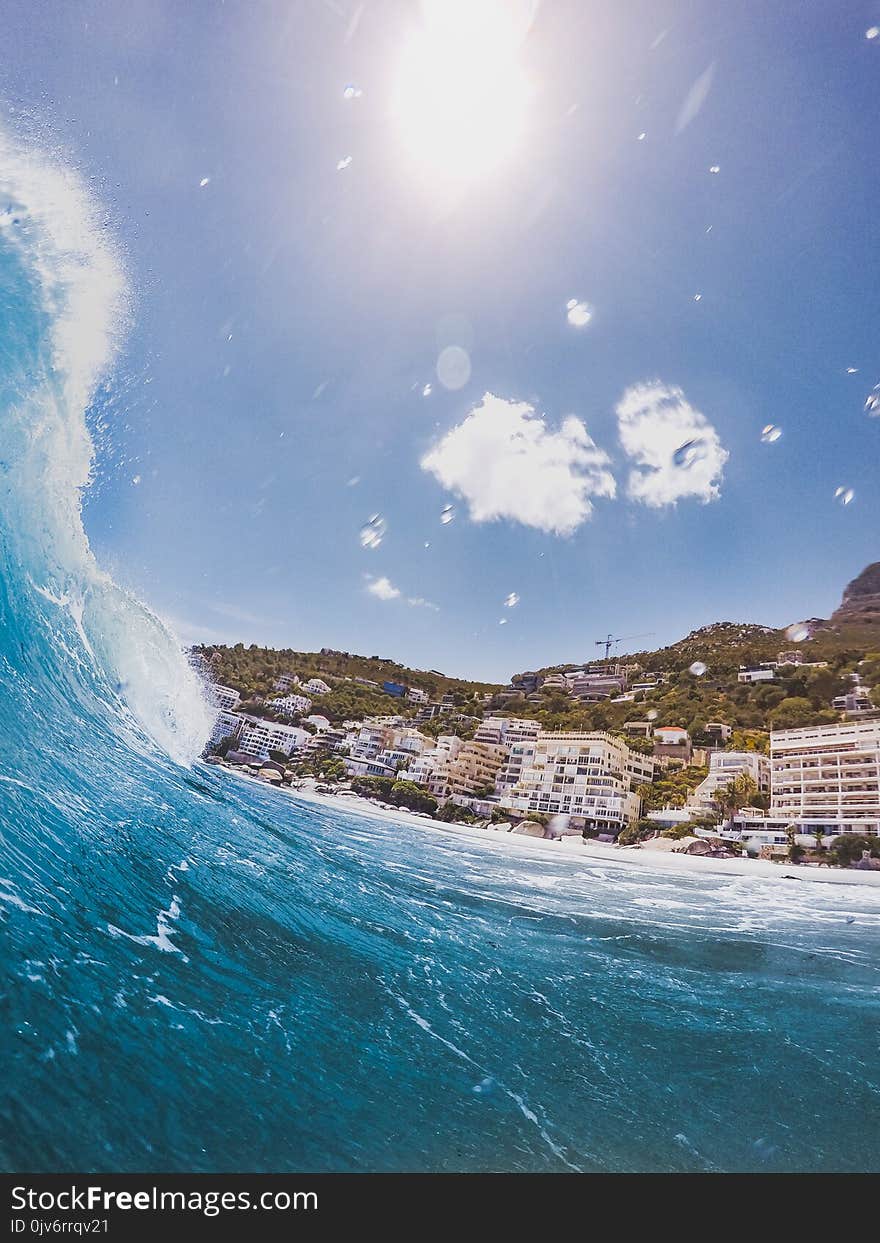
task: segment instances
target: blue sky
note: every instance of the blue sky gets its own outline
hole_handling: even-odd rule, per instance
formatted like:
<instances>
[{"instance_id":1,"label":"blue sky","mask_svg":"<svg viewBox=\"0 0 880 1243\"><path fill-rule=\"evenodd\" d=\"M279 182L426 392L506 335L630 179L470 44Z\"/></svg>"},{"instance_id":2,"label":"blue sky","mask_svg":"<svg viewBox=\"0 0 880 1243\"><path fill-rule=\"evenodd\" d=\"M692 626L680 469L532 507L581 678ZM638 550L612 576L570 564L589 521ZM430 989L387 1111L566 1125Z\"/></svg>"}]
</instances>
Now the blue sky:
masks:
<instances>
[{"instance_id":1,"label":"blue sky","mask_svg":"<svg viewBox=\"0 0 880 1243\"><path fill-rule=\"evenodd\" d=\"M834 609L846 582L880 554L880 420L865 416L865 397L880 380L880 173L876 163L880 88L880 1L603 4L544 0L514 57L529 90L515 143L501 125L493 158L453 183L430 143L407 145L394 94L406 40L422 19L414 2L188 3L8 0L0 93L15 124L60 149L92 182L122 254L133 292L132 324L94 416L100 424L97 483L86 503L86 526L103 565L175 623L184 638L343 648L492 680L524 668L592 658L600 634L651 634L632 646L658 646L715 619L784 624ZM445 389L435 372L441 347L466 347L471 376L461 389ZM388 525L379 547L362 548L359 530L374 512ZM566 319L569 299L589 303L592 319L579 329ZM671 452L693 438L693 463L676 466ZM783 429L774 444L760 441L765 424ZM856 493L846 508L833 499L840 485Z\"/></svg>"}]
</instances>

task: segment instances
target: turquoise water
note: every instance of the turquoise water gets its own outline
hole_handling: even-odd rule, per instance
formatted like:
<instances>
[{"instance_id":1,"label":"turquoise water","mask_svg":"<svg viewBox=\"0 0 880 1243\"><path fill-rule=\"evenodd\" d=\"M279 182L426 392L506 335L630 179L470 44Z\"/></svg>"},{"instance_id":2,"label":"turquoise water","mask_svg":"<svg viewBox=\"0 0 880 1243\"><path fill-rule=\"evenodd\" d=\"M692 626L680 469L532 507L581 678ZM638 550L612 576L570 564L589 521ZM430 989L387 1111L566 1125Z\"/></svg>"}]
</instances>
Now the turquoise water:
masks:
<instances>
[{"instance_id":1,"label":"turquoise water","mask_svg":"<svg viewBox=\"0 0 880 1243\"><path fill-rule=\"evenodd\" d=\"M317 807L193 763L208 724L197 681L161 622L99 572L78 512L90 465L89 404L95 382L112 361L116 328L127 306L123 279L75 179L0 140L0 536L2 543L0 686L3 728L0 768L3 1083L0 1164L10 1170L860 1170L876 1168L880 1123L877 1045L880 893L876 888L668 873L586 859L559 859Z\"/></svg>"}]
</instances>

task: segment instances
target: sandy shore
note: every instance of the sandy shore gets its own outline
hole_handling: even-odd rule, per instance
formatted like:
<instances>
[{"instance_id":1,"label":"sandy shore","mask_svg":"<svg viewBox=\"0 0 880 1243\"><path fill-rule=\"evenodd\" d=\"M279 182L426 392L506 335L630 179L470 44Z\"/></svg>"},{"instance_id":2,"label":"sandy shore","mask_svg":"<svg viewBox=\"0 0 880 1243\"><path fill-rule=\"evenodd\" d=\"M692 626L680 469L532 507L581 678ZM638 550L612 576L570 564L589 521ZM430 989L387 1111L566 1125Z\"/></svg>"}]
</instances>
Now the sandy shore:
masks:
<instances>
[{"instance_id":1,"label":"sandy shore","mask_svg":"<svg viewBox=\"0 0 880 1243\"><path fill-rule=\"evenodd\" d=\"M741 875L761 879L779 880L792 876L796 881L857 885L880 886L880 871L865 871L774 863L767 860L736 858L724 860L612 845L570 836L553 841L512 834L504 830L475 828L470 826L444 823L403 810L386 810L359 796L321 794L309 788L293 789L282 787L277 791L284 797L315 804L338 813L346 812L392 824L404 824L434 834L461 837L492 850L499 850L534 859L547 859L548 855L575 860L587 857L601 860L605 863L627 867L633 866L654 870L717 875ZM266 789L267 782L224 766L224 771Z\"/></svg>"}]
</instances>

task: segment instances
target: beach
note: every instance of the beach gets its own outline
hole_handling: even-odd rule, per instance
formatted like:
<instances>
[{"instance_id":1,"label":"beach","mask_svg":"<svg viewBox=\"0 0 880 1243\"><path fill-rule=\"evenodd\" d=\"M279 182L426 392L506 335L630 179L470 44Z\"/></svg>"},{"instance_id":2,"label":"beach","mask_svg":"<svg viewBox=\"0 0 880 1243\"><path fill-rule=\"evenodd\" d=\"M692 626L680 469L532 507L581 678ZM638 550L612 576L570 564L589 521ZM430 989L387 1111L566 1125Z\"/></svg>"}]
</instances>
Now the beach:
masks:
<instances>
[{"instance_id":1,"label":"beach","mask_svg":"<svg viewBox=\"0 0 880 1243\"><path fill-rule=\"evenodd\" d=\"M490 850L508 852L535 860L563 857L572 861L594 858L608 864L659 871L709 875L736 875L774 881L791 877L794 882L813 882L852 885L880 886L880 871L817 867L747 858L720 859L641 849L635 846L622 847L575 835L549 840L514 834L502 829L445 823L401 809L390 810L360 796L319 793L312 788L276 787L283 796L320 806L338 813L349 813L393 824L402 824L440 835L466 838ZM224 769L240 779L265 788L269 783L225 765Z\"/></svg>"}]
</instances>

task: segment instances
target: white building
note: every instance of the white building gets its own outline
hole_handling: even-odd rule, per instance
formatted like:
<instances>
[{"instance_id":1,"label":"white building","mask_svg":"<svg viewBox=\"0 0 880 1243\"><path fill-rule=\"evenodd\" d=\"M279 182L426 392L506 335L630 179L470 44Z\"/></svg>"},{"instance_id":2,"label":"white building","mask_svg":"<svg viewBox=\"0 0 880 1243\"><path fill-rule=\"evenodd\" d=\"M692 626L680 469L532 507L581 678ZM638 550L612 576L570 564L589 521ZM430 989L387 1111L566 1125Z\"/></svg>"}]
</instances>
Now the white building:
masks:
<instances>
[{"instance_id":1,"label":"white building","mask_svg":"<svg viewBox=\"0 0 880 1243\"><path fill-rule=\"evenodd\" d=\"M307 730L253 717L243 717L238 740L238 749L261 759L268 759L270 750L282 752L289 756L298 749L303 747L311 737Z\"/></svg>"},{"instance_id":2,"label":"white building","mask_svg":"<svg viewBox=\"0 0 880 1243\"><path fill-rule=\"evenodd\" d=\"M312 700L305 696L293 693L269 701L269 706L284 715L290 716L307 714L311 710Z\"/></svg>"},{"instance_id":3,"label":"white building","mask_svg":"<svg viewBox=\"0 0 880 1243\"><path fill-rule=\"evenodd\" d=\"M540 733L537 739L513 745L507 764L498 779L499 804L520 812L569 813L573 828L586 826L615 833L638 818L640 809L637 787L653 778L653 760L631 749L620 739L605 732L576 732Z\"/></svg>"},{"instance_id":4,"label":"white building","mask_svg":"<svg viewBox=\"0 0 880 1243\"><path fill-rule=\"evenodd\" d=\"M516 742L536 739L540 731L540 724L536 721L522 718L490 716L483 719L474 734L474 741L486 742L494 744L511 745Z\"/></svg>"},{"instance_id":5,"label":"white building","mask_svg":"<svg viewBox=\"0 0 880 1243\"><path fill-rule=\"evenodd\" d=\"M273 683L273 688L282 692L290 691L295 686L299 686L300 680L296 674L292 673L285 673L276 678Z\"/></svg>"},{"instance_id":6,"label":"white building","mask_svg":"<svg viewBox=\"0 0 880 1243\"><path fill-rule=\"evenodd\" d=\"M321 695L330 693L332 688L320 678L312 678L303 685L303 690L313 695Z\"/></svg>"},{"instance_id":7,"label":"white building","mask_svg":"<svg viewBox=\"0 0 880 1243\"><path fill-rule=\"evenodd\" d=\"M219 709L229 712L233 711L237 708L240 701L240 693L232 688L215 684L210 686L209 691L210 697Z\"/></svg>"},{"instance_id":8,"label":"white building","mask_svg":"<svg viewBox=\"0 0 880 1243\"><path fill-rule=\"evenodd\" d=\"M410 761L407 771L400 775L419 784L427 786L434 773L445 766L456 757L463 744L462 740L455 735L440 735L432 749L426 750Z\"/></svg>"},{"instance_id":9,"label":"white building","mask_svg":"<svg viewBox=\"0 0 880 1243\"><path fill-rule=\"evenodd\" d=\"M419 688L411 687L407 690L406 697L410 702L421 704L425 704L429 702L429 696L427 692Z\"/></svg>"},{"instance_id":10,"label":"white building","mask_svg":"<svg viewBox=\"0 0 880 1243\"><path fill-rule=\"evenodd\" d=\"M715 796L718 790L730 784L740 775L748 775L755 783L759 793L770 793L770 762L767 757L756 752L724 751L717 751L710 754L708 776L695 788L690 797L689 802L693 808L711 810Z\"/></svg>"},{"instance_id":11,"label":"white building","mask_svg":"<svg viewBox=\"0 0 880 1243\"><path fill-rule=\"evenodd\" d=\"M871 833L880 832L880 720L853 721L771 732L771 816L805 824L822 826L826 834L845 831Z\"/></svg>"},{"instance_id":12,"label":"white building","mask_svg":"<svg viewBox=\"0 0 880 1243\"><path fill-rule=\"evenodd\" d=\"M236 738L242 723L246 718L233 712L220 710L215 721L210 741L216 744L227 738Z\"/></svg>"},{"instance_id":13,"label":"white building","mask_svg":"<svg viewBox=\"0 0 880 1243\"><path fill-rule=\"evenodd\" d=\"M757 683L757 682L774 680L775 676L775 669L762 667L763 668L741 670L737 675L739 683Z\"/></svg>"},{"instance_id":14,"label":"white building","mask_svg":"<svg viewBox=\"0 0 880 1243\"><path fill-rule=\"evenodd\" d=\"M589 671L584 673L571 674L566 676L567 687L572 696L584 702L597 702L615 695L621 695L626 689L626 680L625 675L607 671ZM545 681L544 688L548 685Z\"/></svg>"}]
</instances>

